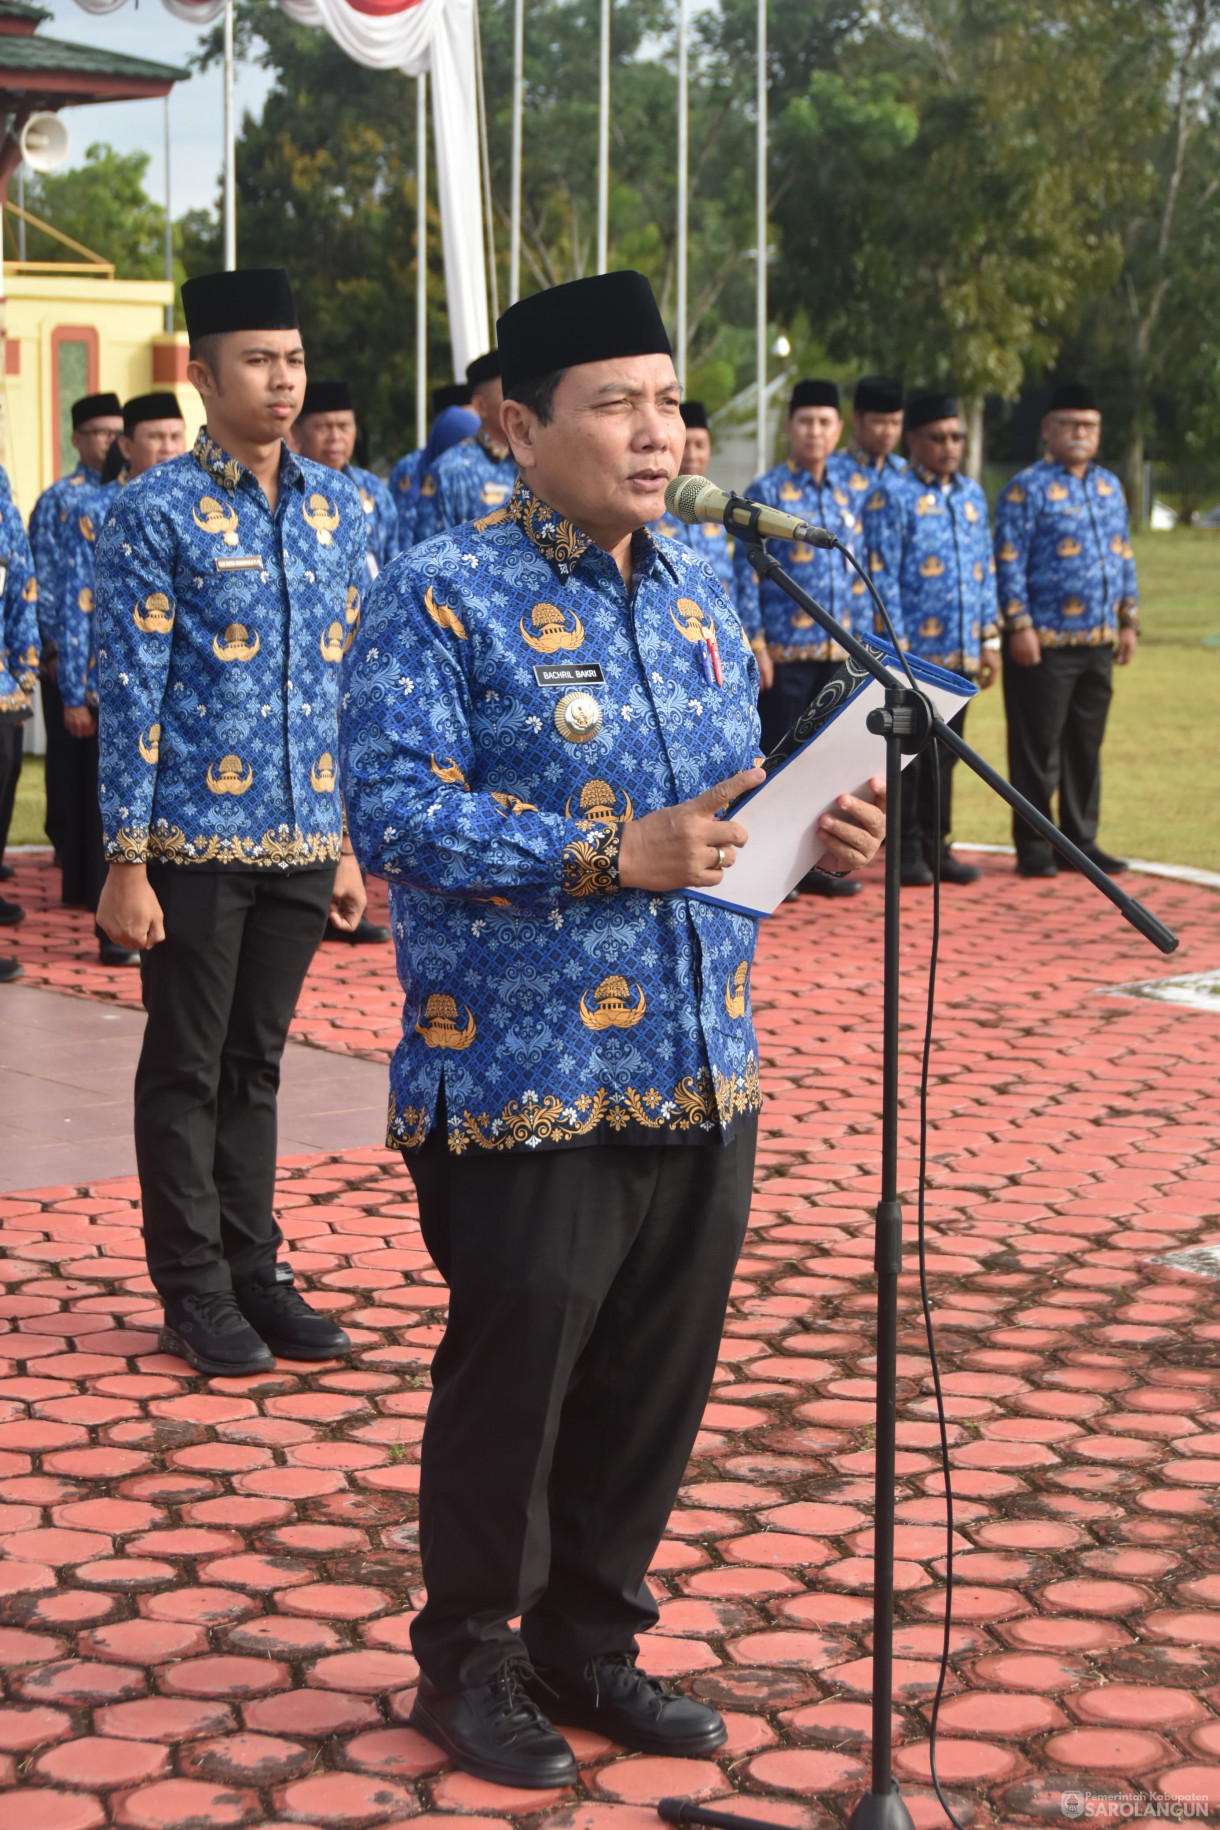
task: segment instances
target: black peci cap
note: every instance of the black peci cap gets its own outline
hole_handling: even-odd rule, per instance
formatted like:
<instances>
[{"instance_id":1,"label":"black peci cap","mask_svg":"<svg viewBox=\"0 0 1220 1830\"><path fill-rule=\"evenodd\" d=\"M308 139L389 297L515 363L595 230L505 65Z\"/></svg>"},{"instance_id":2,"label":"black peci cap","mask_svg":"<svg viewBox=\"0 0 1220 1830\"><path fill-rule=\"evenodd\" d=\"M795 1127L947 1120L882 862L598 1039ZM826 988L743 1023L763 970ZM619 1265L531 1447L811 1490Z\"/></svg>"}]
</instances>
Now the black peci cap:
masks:
<instances>
[{"instance_id":1,"label":"black peci cap","mask_svg":"<svg viewBox=\"0 0 1220 1830\"><path fill-rule=\"evenodd\" d=\"M288 273L283 267L214 272L186 280L180 291L188 335L191 342L212 334L254 330L297 329L298 322Z\"/></svg>"},{"instance_id":2,"label":"black peci cap","mask_svg":"<svg viewBox=\"0 0 1220 1830\"><path fill-rule=\"evenodd\" d=\"M897 378L878 375L861 377L854 391L853 406L857 412L888 414L901 412L903 408L903 385Z\"/></svg>"},{"instance_id":3,"label":"black peci cap","mask_svg":"<svg viewBox=\"0 0 1220 1830\"><path fill-rule=\"evenodd\" d=\"M1055 387L1047 411L1052 412L1078 410L1099 411L1099 404L1093 388L1084 383L1062 383Z\"/></svg>"},{"instance_id":4,"label":"black peci cap","mask_svg":"<svg viewBox=\"0 0 1220 1830\"><path fill-rule=\"evenodd\" d=\"M840 392L836 383L830 380L802 379L795 384L790 397L788 409L789 416L804 407L828 407L838 411L840 407Z\"/></svg>"},{"instance_id":5,"label":"black peci cap","mask_svg":"<svg viewBox=\"0 0 1220 1830\"><path fill-rule=\"evenodd\" d=\"M339 380L307 381L300 415L302 419L311 414L347 411L355 411L347 382Z\"/></svg>"},{"instance_id":6,"label":"black peci cap","mask_svg":"<svg viewBox=\"0 0 1220 1830\"><path fill-rule=\"evenodd\" d=\"M510 395L515 387L556 371L619 357L652 354L672 355L672 348L649 280L635 270L619 270L573 281L529 296L510 306L498 319L497 332L505 393Z\"/></svg>"},{"instance_id":7,"label":"black peci cap","mask_svg":"<svg viewBox=\"0 0 1220 1830\"><path fill-rule=\"evenodd\" d=\"M184 416L181 406L175 394L167 390L152 392L134 397L125 403L122 409L125 435L130 436L136 426L146 421L170 419L182 420Z\"/></svg>"},{"instance_id":8,"label":"black peci cap","mask_svg":"<svg viewBox=\"0 0 1220 1830\"><path fill-rule=\"evenodd\" d=\"M688 400L681 403L679 411L684 424L687 429L697 429L708 430L708 419L705 404L698 400Z\"/></svg>"},{"instance_id":9,"label":"black peci cap","mask_svg":"<svg viewBox=\"0 0 1220 1830\"><path fill-rule=\"evenodd\" d=\"M907 405L905 415L905 431L910 432L930 423L960 416L955 398L946 393L928 392L911 397Z\"/></svg>"},{"instance_id":10,"label":"black peci cap","mask_svg":"<svg viewBox=\"0 0 1220 1830\"><path fill-rule=\"evenodd\" d=\"M431 397L432 416L434 418L449 407L468 405L471 397L471 390L469 384L463 382L444 385L433 389Z\"/></svg>"},{"instance_id":11,"label":"black peci cap","mask_svg":"<svg viewBox=\"0 0 1220 1830\"><path fill-rule=\"evenodd\" d=\"M82 426L95 419L121 416L123 409L117 394L109 391L84 396L75 401L71 408L73 430L79 430Z\"/></svg>"},{"instance_id":12,"label":"black peci cap","mask_svg":"<svg viewBox=\"0 0 1220 1830\"><path fill-rule=\"evenodd\" d=\"M472 392L487 382L500 377L501 371L501 361L499 351L494 349L473 360L465 370L468 391Z\"/></svg>"}]
</instances>

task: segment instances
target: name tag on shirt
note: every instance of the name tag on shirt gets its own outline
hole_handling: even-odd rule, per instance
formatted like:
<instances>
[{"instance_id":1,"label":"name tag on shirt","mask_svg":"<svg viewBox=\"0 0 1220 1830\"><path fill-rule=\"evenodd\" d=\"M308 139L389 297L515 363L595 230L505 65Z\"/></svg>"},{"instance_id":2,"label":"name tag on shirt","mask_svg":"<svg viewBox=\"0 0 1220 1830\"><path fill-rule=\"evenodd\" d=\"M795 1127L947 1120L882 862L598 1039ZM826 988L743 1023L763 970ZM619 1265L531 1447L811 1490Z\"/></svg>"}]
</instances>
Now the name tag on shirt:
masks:
<instances>
[{"instance_id":1,"label":"name tag on shirt","mask_svg":"<svg viewBox=\"0 0 1220 1830\"><path fill-rule=\"evenodd\" d=\"M215 568L222 573L246 571L261 571L265 568L262 556L219 556L214 559Z\"/></svg>"},{"instance_id":2,"label":"name tag on shirt","mask_svg":"<svg viewBox=\"0 0 1220 1830\"><path fill-rule=\"evenodd\" d=\"M535 664L533 670L537 684L544 687L576 687L605 684L604 671L599 663L569 663L565 664Z\"/></svg>"}]
</instances>

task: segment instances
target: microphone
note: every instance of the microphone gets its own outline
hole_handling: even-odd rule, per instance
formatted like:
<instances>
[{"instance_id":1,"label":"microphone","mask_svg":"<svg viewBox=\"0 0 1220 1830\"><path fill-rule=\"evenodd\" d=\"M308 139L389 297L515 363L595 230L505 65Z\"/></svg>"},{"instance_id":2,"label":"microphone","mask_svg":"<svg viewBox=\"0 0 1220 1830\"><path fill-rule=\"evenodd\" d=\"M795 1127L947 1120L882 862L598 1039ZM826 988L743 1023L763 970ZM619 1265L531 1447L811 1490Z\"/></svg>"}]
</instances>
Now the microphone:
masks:
<instances>
[{"instance_id":1,"label":"microphone","mask_svg":"<svg viewBox=\"0 0 1220 1830\"><path fill-rule=\"evenodd\" d=\"M720 521L732 530L750 533L753 511L757 511L757 536L778 538L832 550L840 544L831 532L781 510L724 493L710 478L680 474L670 482L665 491L666 506L670 513L684 523L696 524L708 521Z\"/></svg>"}]
</instances>

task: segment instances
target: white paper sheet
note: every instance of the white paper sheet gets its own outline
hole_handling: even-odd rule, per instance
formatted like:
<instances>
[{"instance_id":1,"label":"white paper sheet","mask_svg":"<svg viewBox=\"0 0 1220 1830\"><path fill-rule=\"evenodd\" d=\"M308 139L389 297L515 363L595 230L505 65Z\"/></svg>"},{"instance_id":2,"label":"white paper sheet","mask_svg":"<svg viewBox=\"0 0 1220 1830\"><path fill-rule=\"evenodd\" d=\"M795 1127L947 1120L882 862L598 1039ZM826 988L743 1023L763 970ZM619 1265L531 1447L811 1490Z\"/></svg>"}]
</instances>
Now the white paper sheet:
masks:
<instances>
[{"instance_id":1,"label":"white paper sheet","mask_svg":"<svg viewBox=\"0 0 1220 1830\"><path fill-rule=\"evenodd\" d=\"M884 704L884 690L870 676L831 715L825 724L735 807L732 817L747 828L750 838L717 888L687 891L689 896L761 917L771 915L800 880L821 858L824 848L816 832L817 822L846 791L869 801L868 779L885 774L885 740L867 731L867 715ZM912 657L911 667L919 684L947 723L978 690L966 679ZM897 680L906 681L896 656L888 663ZM871 640L868 646L884 652L885 645Z\"/></svg>"}]
</instances>

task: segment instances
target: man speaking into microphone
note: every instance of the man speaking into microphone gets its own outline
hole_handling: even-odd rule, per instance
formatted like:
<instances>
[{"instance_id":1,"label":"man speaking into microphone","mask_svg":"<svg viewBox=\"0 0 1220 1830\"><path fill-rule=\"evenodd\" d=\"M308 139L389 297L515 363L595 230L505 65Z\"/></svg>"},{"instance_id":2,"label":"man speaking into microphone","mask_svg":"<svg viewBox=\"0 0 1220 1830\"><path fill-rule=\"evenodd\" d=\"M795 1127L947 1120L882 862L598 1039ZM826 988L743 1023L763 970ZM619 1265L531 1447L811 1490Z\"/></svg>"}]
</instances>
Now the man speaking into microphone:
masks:
<instances>
[{"instance_id":1,"label":"man speaking into microphone","mask_svg":"<svg viewBox=\"0 0 1220 1830\"><path fill-rule=\"evenodd\" d=\"M742 823L718 817L735 794L757 782L756 663L714 573L689 547L651 533L685 438L670 347L648 280L623 270L567 284L516 303L499 320L505 431L521 474L509 502L478 521L440 533L380 574L345 662L341 780L359 861L389 881L405 1029L393 1063L389 1131L415 1181L425 1242L451 1291L421 1455L420 1538L426 1601L411 1630L422 1677L411 1721L467 1771L508 1786L564 1786L577 1778L575 1757L550 1722L587 1727L635 1750L681 1755L709 1752L726 1737L717 1712L650 1679L637 1667L638 1636L658 1619L645 1579L700 1423L749 1206L760 1094L748 981L756 923L681 892L719 884L749 836ZM846 797L821 832L838 865L855 869L875 854L884 824L880 809Z\"/></svg>"}]
</instances>

